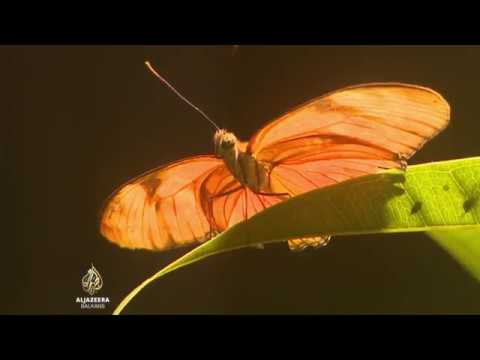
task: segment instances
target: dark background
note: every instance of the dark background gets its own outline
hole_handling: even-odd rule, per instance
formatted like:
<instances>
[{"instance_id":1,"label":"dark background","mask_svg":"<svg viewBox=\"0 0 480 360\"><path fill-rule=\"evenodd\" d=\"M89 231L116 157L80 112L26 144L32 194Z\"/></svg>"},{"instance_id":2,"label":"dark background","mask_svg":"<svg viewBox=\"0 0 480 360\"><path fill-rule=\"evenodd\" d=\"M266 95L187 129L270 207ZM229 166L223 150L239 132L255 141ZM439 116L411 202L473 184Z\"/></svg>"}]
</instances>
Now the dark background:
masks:
<instances>
[{"instance_id":1,"label":"dark background","mask_svg":"<svg viewBox=\"0 0 480 360\"><path fill-rule=\"evenodd\" d=\"M479 155L480 47L334 47L240 46L233 55L231 46L182 47L103 46L4 46L0 48L1 94L1 160L3 176L3 209L0 312L6 314L88 314L111 313L124 296L143 280L187 251L183 249L159 253L121 249L102 238L98 231L97 214L106 198L116 186L152 167L195 154L212 152L212 127L150 74L142 63L150 59L164 76L222 126L235 132L240 139L248 139L258 128L290 108L329 91L352 84L380 81L402 81L431 87L443 94L452 105L452 121L449 128L416 154L409 164ZM215 256L169 274L144 290L126 309L125 313L238 314L448 313L480 313L480 286L446 253L422 233L398 234L337 237L325 248L297 253L290 252L285 244L268 245L264 251L246 249ZM98 296L108 296L112 304L104 311L80 309L74 298L85 295L79 282L92 262L103 276L104 285Z\"/></svg>"}]
</instances>

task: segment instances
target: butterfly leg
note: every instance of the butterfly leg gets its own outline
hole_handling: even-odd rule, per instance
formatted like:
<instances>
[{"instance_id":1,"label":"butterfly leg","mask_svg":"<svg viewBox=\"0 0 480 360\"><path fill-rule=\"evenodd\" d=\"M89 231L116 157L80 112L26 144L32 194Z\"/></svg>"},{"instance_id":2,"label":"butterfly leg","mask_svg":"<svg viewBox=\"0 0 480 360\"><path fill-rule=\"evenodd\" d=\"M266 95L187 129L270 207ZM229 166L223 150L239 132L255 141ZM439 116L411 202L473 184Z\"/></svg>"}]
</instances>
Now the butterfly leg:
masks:
<instances>
[{"instance_id":1,"label":"butterfly leg","mask_svg":"<svg viewBox=\"0 0 480 360\"><path fill-rule=\"evenodd\" d=\"M214 219L213 218L213 200L210 196L207 200L208 202L208 216L209 230L206 237L207 237L207 240L209 240L214 236L213 223Z\"/></svg>"},{"instance_id":2,"label":"butterfly leg","mask_svg":"<svg viewBox=\"0 0 480 360\"><path fill-rule=\"evenodd\" d=\"M288 193L277 193L261 192L257 192L253 191L256 195L269 196L286 196L290 197L292 196Z\"/></svg>"},{"instance_id":3,"label":"butterfly leg","mask_svg":"<svg viewBox=\"0 0 480 360\"><path fill-rule=\"evenodd\" d=\"M401 170L405 171L407 167L407 156L401 153L397 153L399 154L396 154L396 160L399 162L400 166L400 170Z\"/></svg>"},{"instance_id":4,"label":"butterfly leg","mask_svg":"<svg viewBox=\"0 0 480 360\"><path fill-rule=\"evenodd\" d=\"M249 217L248 212L249 197L248 196L248 188L244 187L244 221L247 221ZM251 242L251 231L249 230L248 221L246 224L246 235L249 242ZM261 243L257 244L252 244L251 247L262 250L264 249L264 245ZM264 204L262 202L262 206L265 208ZM258 196L256 197L260 199Z\"/></svg>"},{"instance_id":5,"label":"butterfly leg","mask_svg":"<svg viewBox=\"0 0 480 360\"><path fill-rule=\"evenodd\" d=\"M215 195L210 197L210 199L218 198L221 197L226 196L244 188L242 185L231 190L221 193Z\"/></svg>"},{"instance_id":6,"label":"butterfly leg","mask_svg":"<svg viewBox=\"0 0 480 360\"><path fill-rule=\"evenodd\" d=\"M209 196L207 200L208 202L208 206L209 212L208 216L209 228L209 232L207 236L208 239L211 239L215 234L216 236L217 232L214 228L213 223L214 223L213 208L213 199L221 197L226 196L235 192L243 188L244 187L240 186L228 191L214 195L215 196Z\"/></svg>"},{"instance_id":7,"label":"butterfly leg","mask_svg":"<svg viewBox=\"0 0 480 360\"><path fill-rule=\"evenodd\" d=\"M246 222L248 219L248 190L245 188L243 188L244 194L244 202L243 200L244 208L244 221ZM248 225L248 223L246 223L246 233L248 241L250 242L250 233Z\"/></svg>"}]
</instances>

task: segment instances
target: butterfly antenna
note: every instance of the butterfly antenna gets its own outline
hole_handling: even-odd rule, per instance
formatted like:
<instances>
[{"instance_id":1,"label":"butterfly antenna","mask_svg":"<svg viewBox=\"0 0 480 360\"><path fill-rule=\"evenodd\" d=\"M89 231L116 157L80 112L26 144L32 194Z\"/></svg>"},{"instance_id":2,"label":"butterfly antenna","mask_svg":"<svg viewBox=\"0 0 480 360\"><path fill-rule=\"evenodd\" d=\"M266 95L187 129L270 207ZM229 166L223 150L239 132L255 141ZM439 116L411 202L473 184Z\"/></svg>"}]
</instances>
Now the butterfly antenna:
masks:
<instances>
[{"instance_id":1,"label":"butterfly antenna","mask_svg":"<svg viewBox=\"0 0 480 360\"><path fill-rule=\"evenodd\" d=\"M157 72L152 66L149 61L145 61L145 64L150 71L163 83L169 88L179 97L198 112L206 119L218 130L220 130L220 129L215 122L208 117L204 112L192 103L174 88L174 86L172 85Z\"/></svg>"}]
</instances>

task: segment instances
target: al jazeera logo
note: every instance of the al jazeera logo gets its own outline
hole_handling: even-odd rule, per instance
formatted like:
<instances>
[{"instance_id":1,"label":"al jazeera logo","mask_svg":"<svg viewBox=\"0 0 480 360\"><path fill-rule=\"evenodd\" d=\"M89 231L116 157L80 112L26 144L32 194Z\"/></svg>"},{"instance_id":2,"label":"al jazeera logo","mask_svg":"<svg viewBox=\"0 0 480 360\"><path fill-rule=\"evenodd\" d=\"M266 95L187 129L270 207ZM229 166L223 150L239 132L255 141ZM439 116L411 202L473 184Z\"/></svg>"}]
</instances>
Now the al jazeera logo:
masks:
<instances>
[{"instance_id":1,"label":"al jazeera logo","mask_svg":"<svg viewBox=\"0 0 480 360\"><path fill-rule=\"evenodd\" d=\"M109 297L95 297L94 295L98 293L101 289L103 285L103 280L100 274L96 268L91 263L91 267L88 270L86 274L82 277L81 282L83 290L91 296L87 297L77 297L75 302L81 305L81 309L106 309L106 304L110 302Z\"/></svg>"}]
</instances>

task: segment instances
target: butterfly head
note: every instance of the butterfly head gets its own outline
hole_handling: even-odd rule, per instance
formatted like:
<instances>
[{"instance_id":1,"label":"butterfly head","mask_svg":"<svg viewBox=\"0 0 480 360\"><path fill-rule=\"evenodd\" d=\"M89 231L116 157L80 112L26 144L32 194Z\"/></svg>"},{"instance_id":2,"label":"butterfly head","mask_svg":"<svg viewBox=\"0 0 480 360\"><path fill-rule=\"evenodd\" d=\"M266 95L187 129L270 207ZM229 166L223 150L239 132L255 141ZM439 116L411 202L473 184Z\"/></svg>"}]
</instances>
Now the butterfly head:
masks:
<instances>
[{"instance_id":1,"label":"butterfly head","mask_svg":"<svg viewBox=\"0 0 480 360\"><path fill-rule=\"evenodd\" d=\"M214 139L214 143L215 153L217 156L224 157L228 153L234 151L238 140L234 134L223 129L215 131Z\"/></svg>"}]
</instances>

